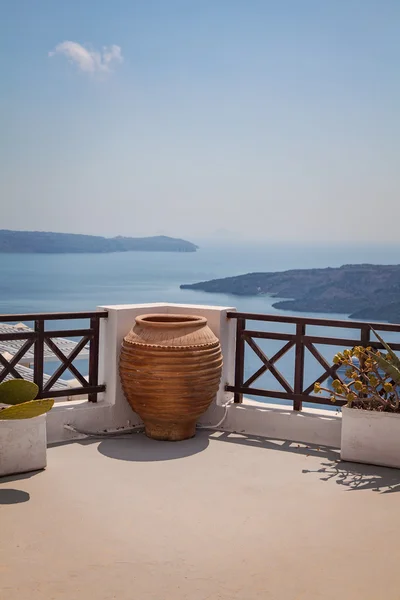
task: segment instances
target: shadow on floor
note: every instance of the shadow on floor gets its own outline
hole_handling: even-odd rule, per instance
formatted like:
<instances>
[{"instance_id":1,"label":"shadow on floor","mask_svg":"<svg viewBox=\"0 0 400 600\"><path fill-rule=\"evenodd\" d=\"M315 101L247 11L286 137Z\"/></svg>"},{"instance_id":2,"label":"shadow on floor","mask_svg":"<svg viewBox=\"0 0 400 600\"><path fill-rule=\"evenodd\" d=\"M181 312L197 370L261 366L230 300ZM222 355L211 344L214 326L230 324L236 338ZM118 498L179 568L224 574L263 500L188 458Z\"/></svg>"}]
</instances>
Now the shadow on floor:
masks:
<instances>
[{"instance_id":1,"label":"shadow on floor","mask_svg":"<svg viewBox=\"0 0 400 600\"><path fill-rule=\"evenodd\" d=\"M116 437L101 441L98 447L98 451L103 455L114 459L139 462L164 461L178 459L190 456L203 451L209 446L209 432L198 432L195 438L179 442L168 442L156 441L148 438L143 434L137 434L120 438Z\"/></svg>"},{"instance_id":2,"label":"shadow on floor","mask_svg":"<svg viewBox=\"0 0 400 600\"><path fill-rule=\"evenodd\" d=\"M44 469L39 469L41 470L29 471L29 472L10 475L5 475L7 476L0 477L0 484L23 480L33 477L40 474L44 473Z\"/></svg>"},{"instance_id":3,"label":"shadow on floor","mask_svg":"<svg viewBox=\"0 0 400 600\"><path fill-rule=\"evenodd\" d=\"M26 502L30 500L30 494L22 490L12 488L8 488L4 489L0 487L0 505L17 504ZM43 469L39 470L29 472L17 474L0 477L0 485L13 482L25 480L37 475L43 473Z\"/></svg>"},{"instance_id":4,"label":"shadow on floor","mask_svg":"<svg viewBox=\"0 0 400 600\"><path fill-rule=\"evenodd\" d=\"M271 439L253 435L224 432L210 433L210 438L219 441L240 444L272 450L288 452L321 458L321 467L315 470L307 469L301 470L305 474L319 474L320 480L326 482L332 480L350 490L370 490L382 493L400 492L400 469L390 468L340 461L340 450L322 445L309 444L288 440Z\"/></svg>"},{"instance_id":5,"label":"shadow on floor","mask_svg":"<svg viewBox=\"0 0 400 600\"><path fill-rule=\"evenodd\" d=\"M0 489L0 505L15 504L22 503L26 502L30 500L30 494L24 491L16 489L12 489Z\"/></svg>"},{"instance_id":6,"label":"shadow on floor","mask_svg":"<svg viewBox=\"0 0 400 600\"><path fill-rule=\"evenodd\" d=\"M223 431L213 432L209 431L210 439L225 442L232 443L273 450L282 451L310 456L315 456L321 458L329 459L333 461L339 459L340 455L339 450L328 446L311 444L289 440L273 439L255 435L239 433L221 432Z\"/></svg>"},{"instance_id":7,"label":"shadow on floor","mask_svg":"<svg viewBox=\"0 0 400 600\"><path fill-rule=\"evenodd\" d=\"M162 442L149 439L143 434L128 435L102 440L95 439L77 440L63 443L78 443L83 445L98 443L98 451L103 455L113 459L137 462L163 461L183 458L202 452L208 447L210 440L256 447L262 449L280 451L315 457L321 460L321 468L313 469L303 469L303 474L318 474L321 481L335 481L349 490L371 490L383 493L400 492L400 470L356 463L344 462L340 460L340 453L338 449L323 445L309 444L292 440L272 439L254 435L219 431L205 430L198 431L195 438L179 442Z\"/></svg>"},{"instance_id":8,"label":"shadow on floor","mask_svg":"<svg viewBox=\"0 0 400 600\"><path fill-rule=\"evenodd\" d=\"M356 463L352 463L338 460L336 461L323 462L318 470L303 470L303 473L317 473L320 477L320 481L326 481L335 480L336 483L345 487L350 491L363 490L370 490L386 494L396 492L400 492L400 469L381 467Z\"/></svg>"}]
</instances>

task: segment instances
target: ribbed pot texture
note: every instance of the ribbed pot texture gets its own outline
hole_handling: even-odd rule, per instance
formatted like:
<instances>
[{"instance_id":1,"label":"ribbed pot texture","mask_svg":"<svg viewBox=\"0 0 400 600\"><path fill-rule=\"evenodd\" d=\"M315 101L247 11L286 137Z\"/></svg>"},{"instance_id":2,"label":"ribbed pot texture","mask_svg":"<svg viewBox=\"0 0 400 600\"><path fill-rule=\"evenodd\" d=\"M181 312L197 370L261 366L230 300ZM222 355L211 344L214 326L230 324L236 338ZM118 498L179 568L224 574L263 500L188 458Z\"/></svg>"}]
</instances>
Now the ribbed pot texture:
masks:
<instances>
[{"instance_id":1,"label":"ribbed pot texture","mask_svg":"<svg viewBox=\"0 0 400 600\"><path fill-rule=\"evenodd\" d=\"M120 376L124 393L133 410L138 413L144 422L146 435L154 439L176 441L194 437L198 417L205 412L213 400L219 388L222 368L222 355L219 341L208 326L206 318L197 316L181 315L162 315L152 314L137 317L135 325L123 341L120 358Z\"/></svg>"}]
</instances>

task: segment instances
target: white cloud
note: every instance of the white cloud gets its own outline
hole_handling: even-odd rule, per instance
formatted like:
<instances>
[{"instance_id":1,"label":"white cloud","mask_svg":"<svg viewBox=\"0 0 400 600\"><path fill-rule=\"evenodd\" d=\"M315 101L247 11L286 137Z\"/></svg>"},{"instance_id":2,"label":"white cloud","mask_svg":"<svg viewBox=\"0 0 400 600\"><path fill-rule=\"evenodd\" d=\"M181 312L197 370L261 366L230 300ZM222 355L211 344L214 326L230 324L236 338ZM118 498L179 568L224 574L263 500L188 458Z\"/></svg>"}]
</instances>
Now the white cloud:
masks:
<instances>
[{"instance_id":1,"label":"white cloud","mask_svg":"<svg viewBox=\"0 0 400 600\"><path fill-rule=\"evenodd\" d=\"M92 73L106 73L112 71L112 66L116 63L121 63L123 59L120 46L116 45L106 46L100 51L91 50L76 42L70 41L64 41L56 46L54 50L48 53L50 57L59 54L63 55L68 58L70 62L75 64L81 71Z\"/></svg>"}]
</instances>

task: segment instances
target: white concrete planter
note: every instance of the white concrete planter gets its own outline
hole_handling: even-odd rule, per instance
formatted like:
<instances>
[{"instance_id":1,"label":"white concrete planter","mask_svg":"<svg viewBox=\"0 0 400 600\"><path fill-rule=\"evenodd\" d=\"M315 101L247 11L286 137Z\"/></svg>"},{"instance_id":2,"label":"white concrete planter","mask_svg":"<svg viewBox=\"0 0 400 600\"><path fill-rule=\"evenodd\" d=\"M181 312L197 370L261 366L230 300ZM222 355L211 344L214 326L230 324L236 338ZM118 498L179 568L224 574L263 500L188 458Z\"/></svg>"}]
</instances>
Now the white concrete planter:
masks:
<instances>
[{"instance_id":1,"label":"white concrete planter","mask_svg":"<svg viewBox=\"0 0 400 600\"><path fill-rule=\"evenodd\" d=\"M400 468L400 414L355 409L343 407L342 412L341 455L342 460L392 467Z\"/></svg>"},{"instance_id":2,"label":"white concrete planter","mask_svg":"<svg viewBox=\"0 0 400 600\"><path fill-rule=\"evenodd\" d=\"M46 416L45 414L35 418L18 420L0 420L0 477L7 475L27 472L42 469L46 467L46 450L47 446L46 427Z\"/></svg>"}]
</instances>

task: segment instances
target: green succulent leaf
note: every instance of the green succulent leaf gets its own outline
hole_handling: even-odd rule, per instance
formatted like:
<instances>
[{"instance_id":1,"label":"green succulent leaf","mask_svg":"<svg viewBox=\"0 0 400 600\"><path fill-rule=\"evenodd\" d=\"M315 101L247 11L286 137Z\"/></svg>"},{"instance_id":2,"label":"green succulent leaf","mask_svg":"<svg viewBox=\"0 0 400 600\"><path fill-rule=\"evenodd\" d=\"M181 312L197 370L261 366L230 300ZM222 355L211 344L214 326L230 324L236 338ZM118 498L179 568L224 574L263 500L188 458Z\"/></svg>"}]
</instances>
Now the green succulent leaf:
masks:
<instances>
[{"instance_id":1,"label":"green succulent leaf","mask_svg":"<svg viewBox=\"0 0 400 600\"><path fill-rule=\"evenodd\" d=\"M374 358L379 366L396 384L400 384L400 370L390 362L381 356L374 355Z\"/></svg>"},{"instance_id":2,"label":"green succulent leaf","mask_svg":"<svg viewBox=\"0 0 400 600\"><path fill-rule=\"evenodd\" d=\"M396 368L400 370L400 360L393 350L391 348L375 330L371 327L372 330L374 334L380 342L385 348L390 356ZM374 356L375 358L375 353Z\"/></svg>"},{"instance_id":3,"label":"green succulent leaf","mask_svg":"<svg viewBox=\"0 0 400 600\"><path fill-rule=\"evenodd\" d=\"M54 403L54 399L43 399L39 400L34 400L8 407L0 411L0 420L16 420L33 418L41 415L49 411L52 407Z\"/></svg>"},{"instance_id":4,"label":"green succulent leaf","mask_svg":"<svg viewBox=\"0 0 400 600\"><path fill-rule=\"evenodd\" d=\"M21 379L12 379L14 380L7 381L0 384L0 403L2 404L15 405L27 402L35 399L38 393L39 389L35 383Z\"/></svg>"}]
</instances>

